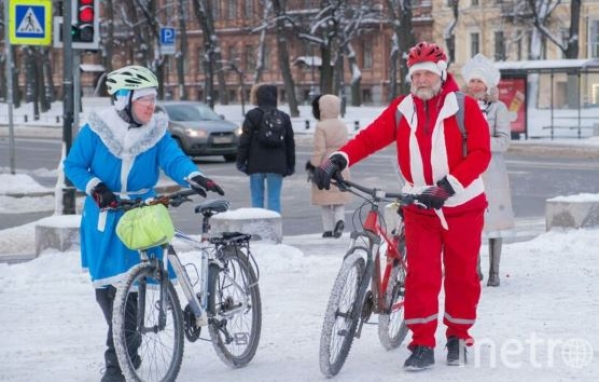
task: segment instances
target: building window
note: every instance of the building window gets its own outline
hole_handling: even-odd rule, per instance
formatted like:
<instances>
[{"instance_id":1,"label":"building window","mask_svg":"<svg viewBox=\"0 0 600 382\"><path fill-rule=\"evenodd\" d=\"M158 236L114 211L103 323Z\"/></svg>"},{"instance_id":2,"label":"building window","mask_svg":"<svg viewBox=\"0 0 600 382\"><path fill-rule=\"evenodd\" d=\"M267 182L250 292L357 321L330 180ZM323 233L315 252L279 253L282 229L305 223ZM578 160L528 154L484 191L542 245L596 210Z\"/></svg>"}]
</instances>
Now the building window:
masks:
<instances>
[{"instance_id":1,"label":"building window","mask_svg":"<svg viewBox=\"0 0 600 382\"><path fill-rule=\"evenodd\" d=\"M504 61L505 59L505 48L504 35L503 31L496 31L494 34L494 42L495 60L498 61Z\"/></svg>"},{"instance_id":2,"label":"building window","mask_svg":"<svg viewBox=\"0 0 600 382\"><path fill-rule=\"evenodd\" d=\"M197 70L199 74L204 74L204 50L202 47L198 47L197 50Z\"/></svg>"},{"instance_id":3,"label":"building window","mask_svg":"<svg viewBox=\"0 0 600 382\"><path fill-rule=\"evenodd\" d=\"M254 7L253 0L245 0L244 5L244 16L246 17L250 17L253 15L254 11Z\"/></svg>"},{"instance_id":4,"label":"building window","mask_svg":"<svg viewBox=\"0 0 600 382\"><path fill-rule=\"evenodd\" d=\"M599 20L591 20L588 25L587 54L587 58L599 58Z\"/></svg>"},{"instance_id":5,"label":"building window","mask_svg":"<svg viewBox=\"0 0 600 382\"><path fill-rule=\"evenodd\" d=\"M523 59L522 50L522 46L523 42L522 33L521 31L517 31L516 34L517 36L521 36L515 41L516 49L516 59L520 61L521 60Z\"/></svg>"},{"instance_id":6,"label":"building window","mask_svg":"<svg viewBox=\"0 0 600 382\"><path fill-rule=\"evenodd\" d=\"M216 20L220 19L221 14L220 9L221 0L213 0L211 3L211 8L213 19Z\"/></svg>"},{"instance_id":7,"label":"building window","mask_svg":"<svg viewBox=\"0 0 600 382\"><path fill-rule=\"evenodd\" d=\"M237 18L237 0L228 0L227 11L227 17L229 20L233 20Z\"/></svg>"},{"instance_id":8,"label":"building window","mask_svg":"<svg viewBox=\"0 0 600 382\"><path fill-rule=\"evenodd\" d=\"M471 42L471 57L475 57L474 56L479 53L479 33L472 33L470 34Z\"/></svg>"},{"instance_id":9,"label":"building window","mask_svg":"<svg viewBox=\"0 0 600 382\"><path fill-rule=\"evenodd\" d=\"M373 67L373 45L372 41L364 41L363 39L362 46L362 68L365 69L372 69Z\"/></svg>"},{"instance_id":10,"label":"building window","mask_svg":"<svg viewBox=\"0 0 600 382\"><path fill-rule=\"evenodd\" d=\"M248 73L252 73L256 68L255 51L253 46L251 45L246 45L244 48L244 52L245 72Z\"/></svg>"},{"instance_id":11,"label":"building window","mask_svg":"<svg viewBox=\"0 0 600 382\"><path fill-rule=\"evenodd\" d=\"M271 68L270 60L269 59L271 52L271 47L267 44L265 44L263 50L262 62L263 66L263 70L270 70Z\"/></svg>"},{"instance_id":12,"label":"building window","mask_svg":"<svg viewBox=\"0 0 600 382\"><path fill-rule=\"evenodd\" d=\"M471 5L474 6L479 6L479 0L471 0Z\"/></svg>"}]
</instances>

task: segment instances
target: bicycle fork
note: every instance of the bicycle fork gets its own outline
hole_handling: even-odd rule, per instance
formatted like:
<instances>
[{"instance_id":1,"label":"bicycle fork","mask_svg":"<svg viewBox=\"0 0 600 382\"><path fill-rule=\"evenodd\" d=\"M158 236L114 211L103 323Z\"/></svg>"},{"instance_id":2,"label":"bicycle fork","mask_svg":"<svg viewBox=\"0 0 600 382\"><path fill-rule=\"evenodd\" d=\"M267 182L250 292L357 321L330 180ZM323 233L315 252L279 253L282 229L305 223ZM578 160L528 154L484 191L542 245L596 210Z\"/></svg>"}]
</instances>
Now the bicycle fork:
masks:
<instances>
[{"instance_id":1,"label":"bicycle fork","mask_svg":"<svg viewBox=\"0 0 600 382\"><path fill-rule=\"evenodd\" d=\"M206 309L207 305L207 290L208 278L206 277L208 264L208 255L203 250L201 253L201 279L203 282L201 299L199 300L194 291L192 283L180 260L172 246L168 246L168 261L173 267L176 274L181 284L184 294L187 299L196 319L196 325L200 327L208 325L208 317Z\"/></svg>"}]
</instances>

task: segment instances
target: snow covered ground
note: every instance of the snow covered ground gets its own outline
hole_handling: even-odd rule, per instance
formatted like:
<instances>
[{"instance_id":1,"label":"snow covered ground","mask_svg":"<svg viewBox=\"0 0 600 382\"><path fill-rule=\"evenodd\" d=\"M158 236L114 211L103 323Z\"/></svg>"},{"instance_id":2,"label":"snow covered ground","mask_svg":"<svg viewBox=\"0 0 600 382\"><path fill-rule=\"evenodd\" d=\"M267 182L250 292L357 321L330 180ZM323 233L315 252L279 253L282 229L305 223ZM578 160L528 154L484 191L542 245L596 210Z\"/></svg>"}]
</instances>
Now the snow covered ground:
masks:
<instances>
[{"instance_id":1,"label":"snow covered ground","mask_svg":"<svg viewBox=\"0 0 600 382\"><path fill-rule=\"evenodd\" d=\"M437 329L436 368L417 374L403 372L402 363L409 354L405 344L395 351L385 352L378 342L376 325L365 326L361 339L355 342L347 362L335 381L492 381L597 381L599 364L598 319L598 228L549 232L529 241L504 246L501 273L502 285L498 288L483 287L478 320L472 331L477 341L465 367L459 368L445 366L443 324ZM102 376L105 326L87 275L81 272L78 251L65 252L47 251L35 260L11 265L0 262L0 325L4 330L0 346L0 381L98 381ZM186 343L184 360L179 380L248 381L307 381L324 380L317 364L321 324L329 293L349 239L346 234L341 240L323 239L316 235L285 237L283 245L253 244L253 250L261 270L260 285L263 303L263 332L257 355L248 367L234 371L223 365L207 342ZM34 223L0 231L0 252L29 253L33 249ZM5 174L0 181L0 194L5 194L8 188L35 189L30 178L8 179ZM15 205L14 198L6 198L1 201L9 211ZM483 255L483 268L487 268L487 256ZM482 254L488 253L484 245Z\"/></svg>"}]
</instances>

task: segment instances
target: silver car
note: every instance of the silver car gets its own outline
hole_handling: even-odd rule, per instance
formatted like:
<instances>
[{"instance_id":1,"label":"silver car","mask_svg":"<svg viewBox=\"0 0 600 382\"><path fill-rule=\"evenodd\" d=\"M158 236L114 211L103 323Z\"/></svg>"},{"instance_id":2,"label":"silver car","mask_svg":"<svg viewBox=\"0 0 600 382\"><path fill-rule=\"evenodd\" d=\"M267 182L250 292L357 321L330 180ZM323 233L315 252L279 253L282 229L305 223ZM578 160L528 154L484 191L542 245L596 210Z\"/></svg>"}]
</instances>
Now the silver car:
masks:
<instances>
[{"instance_id":1,"label":"silver car","mask_svg":"<svg viewBox=\"0 0 600 382\"><path fill-rule=\"evenodd\" d=\"M193 101L160 101L156 107L156 113L165 112L169 119L169 132L188 156L203 156L222 155L227 162L236 160L238 138L241 133L241 128L232 122L225 120L223 116L218 115L204 103Z\"/></svg>"}]
</instances>

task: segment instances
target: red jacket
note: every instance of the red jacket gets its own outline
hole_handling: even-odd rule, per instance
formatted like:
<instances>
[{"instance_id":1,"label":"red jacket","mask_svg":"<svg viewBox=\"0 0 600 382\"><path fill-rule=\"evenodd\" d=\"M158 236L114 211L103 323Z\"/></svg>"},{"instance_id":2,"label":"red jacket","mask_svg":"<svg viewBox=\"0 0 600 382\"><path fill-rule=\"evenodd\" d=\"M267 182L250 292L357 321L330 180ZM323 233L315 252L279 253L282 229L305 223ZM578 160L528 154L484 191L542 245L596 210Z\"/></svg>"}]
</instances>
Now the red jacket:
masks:
<instances>
[{"instance_id":1,"label":"red jacket","mask_svg":"<svg viewBox=\"0 0 600 382\"><path fill-rule=\"evenodd\" d=\"M411 96L402 96L394 100L373 122L339 150L347 155L350 166L395 141L397 148L399 168L406 183L403 192L417 193L446 176L456 193L445 203L444 212L452 214L468 208L484 208L487 204L480 175L485 171L491 158L489 129L486 121L475 100L465 96L465 127L467 134L467 155L463 156L463 145L462 136L455 117L458 107L454 92L458 91L458 87L452 76L448 73L448 78L438 95L427 101ZM396 118L397 110L401 110L403 118L396 127Z\"/></svg>"}]
</instances>

